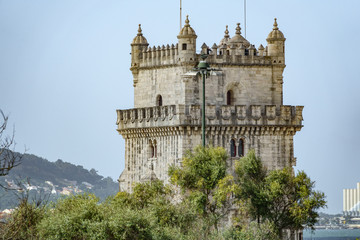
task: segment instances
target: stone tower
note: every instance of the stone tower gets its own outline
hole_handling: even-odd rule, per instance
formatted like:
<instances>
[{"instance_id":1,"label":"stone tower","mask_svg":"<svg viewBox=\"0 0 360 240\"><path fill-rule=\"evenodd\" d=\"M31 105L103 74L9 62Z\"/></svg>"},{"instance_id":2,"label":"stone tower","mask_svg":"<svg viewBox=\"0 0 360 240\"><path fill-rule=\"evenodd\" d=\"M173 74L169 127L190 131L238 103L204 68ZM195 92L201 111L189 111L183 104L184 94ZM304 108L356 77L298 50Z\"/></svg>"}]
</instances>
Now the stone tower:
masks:
<instances>
[{"instance_id":1,"label":"stone tower","mask_svg":"<svg viewBox=\"0 0 360 240\"><path fill-rule=\"evenodd\" d=\"M206 79L206 111L206 143L226 148L230 156L227 163L231 172L235 161L253 148L269 170L296 165L293 147L293 135L302 128L302 106L293 106L283 105L283 71L285 67L285 39L275 20L273 27L267 38L267 44L265 48L261 45L257 48L242 36L240 24L237 24L234 37L230 37L227 25L224 38L210 48L204 42L200 53L196 53L196 42L197 36L187 17L185 23L178 36L177 44L150 47L140 28L131 45L131 70L133 75L134 97L134 109L117 110L117 130L125 140L125 168L119 177L120 191L132 191L132 183L157 179L168 181L167 171L170 164L180 165L183 156L187 150L201 144L201 122L202 82L199 76L193 75L193 69L198 63L202 53L208 54L207 62L213 67L221 70Z\"/></svg>"}]
</instances>

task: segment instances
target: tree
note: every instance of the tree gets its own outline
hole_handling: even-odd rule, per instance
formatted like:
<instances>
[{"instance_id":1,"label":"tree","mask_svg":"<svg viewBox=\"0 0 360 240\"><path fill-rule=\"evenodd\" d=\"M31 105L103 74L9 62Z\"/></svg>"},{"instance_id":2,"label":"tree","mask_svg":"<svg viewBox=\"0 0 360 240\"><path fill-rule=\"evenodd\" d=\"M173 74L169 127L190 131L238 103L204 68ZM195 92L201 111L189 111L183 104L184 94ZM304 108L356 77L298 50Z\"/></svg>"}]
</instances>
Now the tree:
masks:
<instances>
[{"instance_id":1,"label":"tree","mask_svg":"<svg viewBox=\"0 0 360 240\"><path fill-rule=\"evenodd\" d=\"M15 146L14 137L14 130L11 136L5 135L5 131L7 127L8 120L8 116L7 116L0 110L1 119L0 126L0 176L4 176L8 175L10 170L15 167L19 165L21 161L21 155L13 151Z\"/></svg>"},{"instance_id":2,"label":"tree","mask_svg":"<svg viewBox=\"0 0 360 240\"><path fill-rule=\"evenodd\" d=\"M248 206L248 210L250 215L260 223L260 218L265 214L267 210L266 206L268 205L267 200L264 189L265 189L265 180L267 172L265 167L263 166L260 158L256 157L254 150L250 150L247 155L242 158L238 161L236 163L235 171L238 177L237 182L240 187L238 188L237 197L240 199L244 199Z\"/></svg>"},{"instance_id":3,"label":"tree","mask_svg":"<svg viewBox=\"0 0 360 240\"><path fill-rule=\"evenodd\" d=\"M274 226L279 237L281 238L284 230L302 230L304 226L313 227L317 220L318 214L318 210L326 205L325 197L324 193L314 190L315 184L302 170L295 175L292 168L286 168L279 170L274 170L267 173L259 158L256 157L254 151L250 151L246 157L242 158L236 166L236 172L239 177L239 183L240 187L237 194L237 198L247 202L250 215L258 220L258 222L268 220Z\"/></svg>"},{"instance_id":4,"label":"tree","mask_svg":"<svg viewBox=\"0 0 360 240\"><path fill-rule=\"evenodd\" d=\"M169 171L170 181L174 184L178 185L186 196L186 200L196 207L197 211L206 219L209 221L208 225L212 225L217 230L220 219L227 213L228 207L230 207L230 198L233 185L234 187L232 176L226 176L226 160L228 156L224 148L204 147L199 146L195 148L193 152L189 151L186 153L182 163L182 167L170 166Z\"/></svg>"},{"instance_id":5,"label":"tree","mask_svg":"<svg viewBox=\"0 0 360 240\"><path fill-rule=\"evenodd\" d=\"M267 213L263 216L271 221L279 231L279 235L281 235L283 229L298 230L303 229L303 225L312 228L316 222L319 215L318 210L326 206L325 196L322 192L314 190L315 184L306 174L304 171L300 171L295 175L293 172L292 168L283 168L285 169L271 171L265 180L266 190L266 195L268 198Z\"/></svg>"}]
</instances>

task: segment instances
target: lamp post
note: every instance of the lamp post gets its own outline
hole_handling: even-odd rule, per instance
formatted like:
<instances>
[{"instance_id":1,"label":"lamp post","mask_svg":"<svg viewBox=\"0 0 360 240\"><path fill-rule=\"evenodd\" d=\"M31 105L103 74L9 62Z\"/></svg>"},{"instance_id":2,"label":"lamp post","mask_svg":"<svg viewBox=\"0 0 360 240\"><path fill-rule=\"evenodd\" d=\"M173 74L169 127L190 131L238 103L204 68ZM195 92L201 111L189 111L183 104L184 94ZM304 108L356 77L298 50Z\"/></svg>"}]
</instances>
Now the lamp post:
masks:
<instances>
[{"instance_id":1,"label":"lamp post","mask_svg":"<svg viewBox=\"0 0 360 240\"><path fill-rule=\"evenodd\" d=\"M206 61L207 56L206 54L202 54L201 57L202 60L199 62L198 66L194 70L201 74L202 78L203 85L202 98L203 102L202 100L202 146L205 147L205 79L207 75L212 69L211 69L209 64Z\"/></svg>"}]
</instances>

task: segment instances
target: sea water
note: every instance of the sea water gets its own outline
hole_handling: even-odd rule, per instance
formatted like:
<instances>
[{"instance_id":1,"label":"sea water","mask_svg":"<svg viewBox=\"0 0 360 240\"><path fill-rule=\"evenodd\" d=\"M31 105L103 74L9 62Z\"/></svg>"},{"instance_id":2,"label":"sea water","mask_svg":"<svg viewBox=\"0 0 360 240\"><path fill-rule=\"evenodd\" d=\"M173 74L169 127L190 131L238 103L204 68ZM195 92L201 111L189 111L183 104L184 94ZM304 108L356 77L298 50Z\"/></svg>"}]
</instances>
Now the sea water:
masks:
<instances>
[{"instance_id":1,"label":"sea water","mask_svg":"<svg viewBox=\"0 0 360 240\"><path fill-rule=\"evenodd\" d=\"M304 230L304 234L303 235L304 240L354 240L358 238L360 240L360 229L319 229L314 231L308 230Z\"/></svg>"}]
</instances>

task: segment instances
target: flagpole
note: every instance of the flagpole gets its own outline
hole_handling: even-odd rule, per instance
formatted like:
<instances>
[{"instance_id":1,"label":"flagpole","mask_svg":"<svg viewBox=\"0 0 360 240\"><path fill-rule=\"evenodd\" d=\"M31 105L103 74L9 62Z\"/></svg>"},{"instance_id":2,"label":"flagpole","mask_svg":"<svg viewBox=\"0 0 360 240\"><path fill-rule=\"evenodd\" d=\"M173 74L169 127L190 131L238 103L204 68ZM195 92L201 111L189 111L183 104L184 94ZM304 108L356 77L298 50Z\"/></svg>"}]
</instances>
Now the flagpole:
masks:
<instances>
[{"instance_id":1,"label":"flagpole","mask_svg":"<svg viewBox=\"0 0 360 240\"><path fill-rule=\"evenodd\" d=\"M244 0L244 24L245 36L245 40L246 38L246 0Z\"/></svg>"},{"instance_id":2,"label":"flagpole","mask_svg":"<svg viewBox=\"0 0 360 240\"><path fill-rule=\"evenodd\" d=\"M180 32L182 28L182 0L180 0Z\"/></svg>"}]
</instances>

